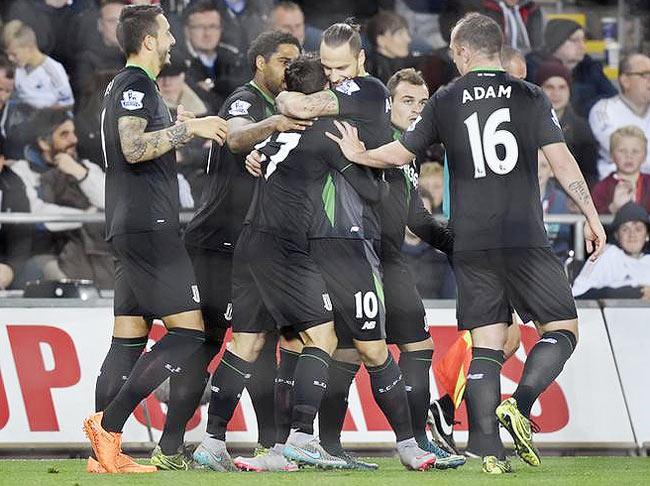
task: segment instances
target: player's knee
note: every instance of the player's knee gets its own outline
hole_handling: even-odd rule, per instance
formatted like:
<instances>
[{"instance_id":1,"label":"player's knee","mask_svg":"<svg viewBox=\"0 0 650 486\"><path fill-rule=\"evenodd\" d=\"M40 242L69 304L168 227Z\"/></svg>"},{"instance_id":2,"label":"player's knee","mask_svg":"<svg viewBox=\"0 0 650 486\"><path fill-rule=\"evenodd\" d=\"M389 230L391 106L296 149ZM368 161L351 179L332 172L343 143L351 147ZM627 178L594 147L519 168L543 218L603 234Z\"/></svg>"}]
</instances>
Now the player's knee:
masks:
<instances>
[{"instance_id":1,"label":"player's knee","mask_svg":"<svg viewBox=\"0 0 650 486\"><path fill-rule=\"evenodd\" d=\"M367 366L373 367L380 366L385 363L388 356L388 349L384 341L361 342L357 341L357 349L364 364Z\"/></svg>"},{"instance_id":2,"label":"player's knee","mask_svg":"<svg viewBox=\"0 0 650 486\"><path fill-rule=\"evenodd\" d=\"M304 347L316 347L325 351L331 356L338 346L338 339L334 330L333 322L329 322L306 330L301 332L301 338L304 344Z\"/></svg>"},{"instance_id":3,"label":"player's knee","mask_svg":"<svg viewBox=\"0 0 650 486\"><path fill-rule=\"evenodd\" d=\"M228 346L229 351L247 362L252 362L256 361L265 343L265 333L234 333L231 341Z\"/></svg>"},{"instance_id":4,"label":"player's knee","mask_svg":"<svg viewBox=\"0 0 650 486\"><path fill-rule=\"evenodd\" d=\"M429 350L434 351L434 344L432 339L427 339L418 342L402 344L399 345L400 352L428 351Z\"/></svg>"}]
</instances>

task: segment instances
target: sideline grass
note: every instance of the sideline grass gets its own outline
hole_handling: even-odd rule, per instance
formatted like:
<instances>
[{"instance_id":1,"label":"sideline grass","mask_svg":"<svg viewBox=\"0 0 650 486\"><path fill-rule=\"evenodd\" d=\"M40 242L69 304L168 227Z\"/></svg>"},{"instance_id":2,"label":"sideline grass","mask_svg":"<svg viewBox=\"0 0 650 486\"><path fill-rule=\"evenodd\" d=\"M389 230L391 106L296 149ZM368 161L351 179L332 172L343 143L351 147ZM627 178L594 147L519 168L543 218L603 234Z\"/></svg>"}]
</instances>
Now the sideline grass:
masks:
<instances>
[{"instance_id":1,"label":"sideline grass","mask_svg":"<svg viewBox=\"0 0 650 486\"><path fill-rule=\"evenodd\" d=\"M495 476L484 475L480 470L480 461L472 460L460 470L417 472L407 472L399 463L398 459L384 458L373 459L382 466L375 472L323 471L304 469L295 473L275 473L271 474L249 473L216 473L204 471L172 472L161 472L145 475L92 475L85 472L85 460L0 460L0 486L47 486L51 485L80 486L122 485L139 486L149 485L164 486L174 486L231 485L235 486L318 485L336 486L340 485L371 486L387 485L396 486L433 485L438 486L451 485L456 486L497 484L574 485L584 486L622 484L629 486L650 484L650 458L634 457L569 457L564 458L543 458L542 466L535 468L529 467L517 459L513 459L515 474Z\"/></svg>"}]
</instances>

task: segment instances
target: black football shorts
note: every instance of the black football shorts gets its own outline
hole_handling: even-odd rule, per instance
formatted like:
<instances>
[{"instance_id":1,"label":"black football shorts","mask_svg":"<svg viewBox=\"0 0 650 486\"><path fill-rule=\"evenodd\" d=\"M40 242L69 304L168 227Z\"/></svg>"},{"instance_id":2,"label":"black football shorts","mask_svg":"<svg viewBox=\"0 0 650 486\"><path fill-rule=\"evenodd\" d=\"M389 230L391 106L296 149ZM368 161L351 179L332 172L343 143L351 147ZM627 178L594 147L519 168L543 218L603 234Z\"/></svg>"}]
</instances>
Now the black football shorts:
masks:
<instances>
[{"instance_id":1,"label":"black football shorts","mask_svg":"<svg viewBox=\"0 0 650 486\"><path fill-rule=\"evenodd\" d=\"M310 239L310 251L322 274L334 306L334 318L339 348L354 348L353 339L361 341L372 341L386 339L384 292L378 255L371 241L355 239Z\"/></svg>"},{"instance_id":2,"label":"black football shorts","mask_svg":"<svg viewBox=\"0 0 650 486\"><path fill-rule=\"evenodd\" d=\"M426 323L425 311L420 294L417 289L413 276L401 251L394 250L390 251L382 251L381 258L386 309L386 326L387 342L391 344L406 344L420 342L431 338Z\"/></svg>"},{"instance_id":3,"label":"black football shorts","mask_svg":"<svg viewBox=\"0 0 650 486\"><path fill-rule=\"evenodd\" d=\"M150 316L162 318L183 312L200 309L200 294L192 265L178 230L162 230L156 231L116 235L110 240L115 262L114 316Z\"/></svg>"},{"instance_id":4,"label":"black football shorts","mask_svg":"<svg viewBox=\"0 0 650 486\"><path fill-rule=\"evenodd\" d=\"M280 329L290 328L294 331L299 332L333 320L332 305L323 279L317 266L309 254L308 249L290 240L268 233L257 231L247 225L242 232L236 246L233 264L233 332L265 332Z\"/></svg>"},{"instance_id":5,"label":"black football shorts","mask_svg":"<svg viewBox=\"0 0 650 486\"><path fill-rule=\"evenodd\" d=\"M570 286L560 262L550 249L545 247L517 248L464 251L453 252L452 265L456 277L458 290L457 305L457 317L459 329L466 330L502 322L511 323L511 309L516 310L524 322L535 321L543 324L554 321L575 319L577 315L576 309Z\"/></svg>"}]
</instances>

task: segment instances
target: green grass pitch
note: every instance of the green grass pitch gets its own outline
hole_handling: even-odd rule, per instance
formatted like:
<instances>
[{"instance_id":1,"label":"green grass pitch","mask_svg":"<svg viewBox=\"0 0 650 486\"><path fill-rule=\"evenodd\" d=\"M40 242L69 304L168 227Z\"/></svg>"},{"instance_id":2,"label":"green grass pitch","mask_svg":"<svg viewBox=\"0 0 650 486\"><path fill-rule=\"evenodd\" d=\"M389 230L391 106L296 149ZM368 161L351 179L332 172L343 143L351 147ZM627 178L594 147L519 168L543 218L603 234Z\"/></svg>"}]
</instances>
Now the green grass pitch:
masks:
<instances>
[{"instance_id":1,"label":"green grass pitch","mask_svg":"<svg viewBox=\"0 0 650 486\"><path fill-rule=\"evenodd\" d=\"M146 475L105 475L89 474L85 472L85 460L0 460L0 486L46 486L53 485L76 486L126 485L135 486L153 485L160 486L183 486L220 485L246 486L307 485L402 486L430 485L441 486L448 485L459 486L509 483L514 484L547 485L576 485L585 486L622 484L626 486L639 485L650 485L650 458L640 457L555 457L545 458L539 468L528 467L518 459L513 459L515 474L495 476L484 475L480 470L480 460L471 460L460 470L416 472L408 472L394 458L379 458L380 469L374 472L326 471L306 469L293 473L215 473L206 471L162 472Z\"/></svg>"}]
</instances>

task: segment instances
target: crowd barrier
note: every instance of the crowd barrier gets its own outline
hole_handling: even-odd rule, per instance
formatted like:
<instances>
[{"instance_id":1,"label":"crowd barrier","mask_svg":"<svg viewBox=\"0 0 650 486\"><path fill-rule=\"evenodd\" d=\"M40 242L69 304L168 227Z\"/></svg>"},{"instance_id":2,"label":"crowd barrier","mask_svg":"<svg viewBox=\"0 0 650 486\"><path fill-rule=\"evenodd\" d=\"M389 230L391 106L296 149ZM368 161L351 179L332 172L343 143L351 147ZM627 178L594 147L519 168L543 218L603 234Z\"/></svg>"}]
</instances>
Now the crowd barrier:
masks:
<instances>
[{"instance_id":1,"label":"crowd barrier","mask_svg":"<svg viewBox=\"0 0 650 486\"><path fill-rule=\"evenodd\" d=\"M95 378L109 345L112 326L112 302L109 298L90 301L70 300L4 299L0 302L0 449L17 450L37 447L78 448L87 444L81 429L81 419L93 411ZM559 377L540 398L533 408L532 417L542 429L535 439L541 448L619 448L633 451L650 443L650 393L647 375L647 350L650 343L650 305L626 301L607 301L603 308L596 302L579 303L580 340L576 351ZM373 400L367 374L362 369L352 387L342 440L350 448L383 449L394 446L394 435ZM165 418L166 407L151 395L129 419L125 428L124 440L128 447L150 447L159 437ZM435 359L441 357L458 335L453 301L425 301L429 328L435 342ZM245 393L229 427L228 441L236 446L253 446L257 439L256 422L249 396ZM502 369L502 391L505 396L512 393L522 372L526 354L538 339L533 325L521 325L522 346ZM206 408L198 409L188 425L186 438L188 442L199 441L206 429ZM457 441L463 445L468 435L464 405L458 412ZM152 343L165 333L162 324L155 324L150 335ZM432 397L441 394L432 376ZM505 433L502 437L507 444L510 439Z\"/></svg>"}]
</instances>

